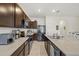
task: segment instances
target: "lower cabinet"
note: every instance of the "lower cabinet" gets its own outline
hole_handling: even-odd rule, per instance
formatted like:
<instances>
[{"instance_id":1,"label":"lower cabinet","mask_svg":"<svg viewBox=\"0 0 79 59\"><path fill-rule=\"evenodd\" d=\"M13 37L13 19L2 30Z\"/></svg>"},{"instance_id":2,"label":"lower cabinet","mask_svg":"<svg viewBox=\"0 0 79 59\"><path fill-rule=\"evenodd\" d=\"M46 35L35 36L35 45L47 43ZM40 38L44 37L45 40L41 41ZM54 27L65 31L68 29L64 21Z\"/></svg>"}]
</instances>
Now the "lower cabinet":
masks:
<instances>
[{"instance_id":1,"label":"lower cabinet","mask_svg":"<svg viewBox=\"0 0 79 59\"><path fill-rule=\"evenodd\" d=\"M29 55L30 49L29 51L29 47L30 47L28 43L30 42L27 42L29 41L25 42L25 56Z\"/></svg>"},{"instance_id":2,"label":"lower cabinet","mask_svg":"<svg viewBox=\"0 0 79 59\"><path fill-rule=\"evenodd\" d=\"M45 48L47 52L48 56L60 56L60 50L56 47L49 41L45 41Z\"/></svg>"},{"instance_id":3,"label":"lower cabinet","mask_svg":"<svg viewBox=\"0 0 79 59\"><path fill-rule=\"evenodd\" d=\"M50 55L50 43L47 39L45 42L45 48L48 55L49 57Z\"/></svg>"},{"instance_id":4,"label":"lower cabinet","mask_svg":"<svg viewBox=\"0 0 79 59\"><path fill-rule=\"evenodd\" d=\"M47 51L49 57L50 55L50 41L47 41Z\"/></svg>"},{"instance_id":5,"label":"lower cabinet","mask_svg":"<svg viewBox=\"0 0 79 59\"><path fill-rule=\"evenodd\" d=\"M50 43L50 56L54 56L54 48Z\"/></svg>"},{"instance_id":6,"label":"lower cabinet","mask_svg":"<svg viewBox=\"0 0 79 59\"><path fill-rule=\"evenodd\" d=\"M60 50L56 47L54 47L54 56L62 56L60 54Z\"/></svg>"},{"instance_id":7,"label":"lower cabinet","mask_svg":"<svg viewBox=\"0 0 79 59\"><path fill-rule=\"evenodd\" d=\"M44 40L45 38L45 48L48 55L49 56L65 56L65 55L57 46L46 37L43 37Z\"/></svg>"},{"instance_id":8,"label":"lower cabinet","mask_svg":"<svg viewBox=\"0 0 79 59\"><path fill-rule=\"evenodd\" d=\"M48 52L47 41L45 41L45 48L48 55Z\"/></svg>"},{"instance_id":9,"label":"lower cabinet","mask_svg":"<svg viewBox=\"0 0 79 59\"><path fill-rule=\"evenodd\" d=\"M29 43L30 43L29 39L21 45L11 56L25 56L29 55L30 51L30 47Z\"/></svg>"},{"instance_id":10,"label":"lower cabinet","mask_svg":"<svg viewBox=\"0 0 79 59\"><path fill-rule=\"evenodd\" d=\"M47 52L48 56L54 56L54 50L53 46L52 46L50 41L45 41L45 48Z\"/></svg>"},{"instance_id":11,"label":"lower cabinet","mask_svg":"<svg viewBox=\"0 0 79 59\"><path fill-rule=\"evenodd\" d=\"M25 50L24 52L25 48L25 44L23 44L11 55L14 56L24 56Z\"/></svg>"},{"instance_id":12,"label":"lower cabinet","mask_svg":"<svg viewBox=\"0 0 79 59\"><path fill-rule=\"evenodd\" d=\"M24 56L24 49L17 55L18 56Z\"/></svg>"}]
</instances>

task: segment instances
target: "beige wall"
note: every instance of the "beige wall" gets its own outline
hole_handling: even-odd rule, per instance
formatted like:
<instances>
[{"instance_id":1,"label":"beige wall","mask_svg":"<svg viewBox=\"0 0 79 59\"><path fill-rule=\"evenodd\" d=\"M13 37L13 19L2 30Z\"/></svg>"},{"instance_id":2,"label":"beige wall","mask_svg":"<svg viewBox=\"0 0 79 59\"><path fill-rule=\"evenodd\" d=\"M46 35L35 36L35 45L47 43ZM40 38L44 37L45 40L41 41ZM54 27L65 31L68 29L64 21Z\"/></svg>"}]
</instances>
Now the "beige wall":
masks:
<instances>
[{"instance_id":1,"label":"beige wall","mask_svg":"<svg viewBox=\"0 0 79 59\"><path fill-rule=\"evenodd\" d=\"M43 17L30 17L31 21L32 21L36 20L38 25L45 25L45 18Z\"/></svg>"},{"instance_id":2,"label":"beige wall","mask_svg":"<svg viewBox=\"0 0 79 59\"><path fill-rule=\"evenodd\" d=\"M52 34L57 32L56 29L56 25L59 25L59 32L63 32L61 33L65 32L63 33L75 32L79 32L79 17L71 16L59 16L61 17L57 16L58 17L54 16L46 16L46 33L50 35L52 35ZM66 29L64 31L64 27L65 25Z\"/></svg>"}]
</instances>

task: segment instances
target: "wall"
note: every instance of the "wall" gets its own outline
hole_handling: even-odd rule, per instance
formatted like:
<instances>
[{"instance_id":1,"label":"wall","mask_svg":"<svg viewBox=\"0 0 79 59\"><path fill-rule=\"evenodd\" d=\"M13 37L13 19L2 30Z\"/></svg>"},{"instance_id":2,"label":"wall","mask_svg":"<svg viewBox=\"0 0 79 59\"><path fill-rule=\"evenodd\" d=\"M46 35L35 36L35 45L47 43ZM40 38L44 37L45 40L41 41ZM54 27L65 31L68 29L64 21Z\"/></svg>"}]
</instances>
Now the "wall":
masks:
<instances>
[{"instance_id":1,"label":"wall","mask_svg":"<svg viewBox=\"0 0 79 59\"><path fill-rule=\"evenodd\" d=\"M56 32L56 25L58 24L59 20L57 17L47 16L46 17L46 34L51 35L55 32Z\"/></svg>"},{"instance_id":2,"label":"wall","mask_svg":"<svg viewBox=\"0 0 79 59\"><path fill-rule=\"evenodd\" d=\"M10 3L0 3L0 27L14 27L14 4Z\"/></svg>"},{"instance_id":3,"label":"wall","mask_svg":"<svg viewBox=\"0 0 79 59\"><path fill-rule=\"evenodd\" d=\"M73 16L59 16L61 17L57 16L58 17L54 16L46 16L46 34L50 35L54 35L52 34L57 32L56 29L56 25L59 25L59 30L58 33L59 31L62 35L67 33L68 34L70 32L79 32L79 17Z\"/></svg>"},{"instance_id":4,"label":"wall","mask_svg":"<svg viewBox=\"0 0 79 59\"><path fill-rule=\"evenodd\" d=\"M27 32L29 29L19 28L14 28L4 27L0 27L0 34L12 33L12 30L18 30L19 29L20 31L24 31L25 33L25 38L27 36ZM37 33L37 29L30 29L32 32L33 33Z\"/></svg>"},{"instance_id":5,"label":"wall","mask_svg":"<svg viewBox=\"0 0 79 59\"><path fill-rule=\"evenodd\" d=\"M31 21L37 20L35 21L37 21L37 25L45 25L45 18L43 17L30 17Z\"/></svg>"},{"instance_id":6,"label":"wall","mask_svg":"<svg viewBox=\"0 0 79 59\"><path fill-rule=\"evenodd\" d=\"M14 28L4 27L0 27L0 34L12 33L12 30L18 30L19 29L20 31L24 31L25 32L25 36L27 36L27 31L28 29L18 28Z\"/></svg>"}]
</instances>

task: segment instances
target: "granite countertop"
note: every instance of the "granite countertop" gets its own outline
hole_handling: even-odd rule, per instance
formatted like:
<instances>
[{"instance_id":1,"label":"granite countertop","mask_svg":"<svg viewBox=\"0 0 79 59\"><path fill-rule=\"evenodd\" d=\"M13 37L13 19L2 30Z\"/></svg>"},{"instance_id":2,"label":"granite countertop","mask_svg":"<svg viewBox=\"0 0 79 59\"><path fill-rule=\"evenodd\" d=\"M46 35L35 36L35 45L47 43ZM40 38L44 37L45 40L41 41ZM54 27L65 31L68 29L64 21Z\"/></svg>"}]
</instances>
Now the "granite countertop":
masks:
<instances>
[{"instance_id":1,"label":"granite countertop","mask_svg":"<svg viewBox=\"0 0 79 59\"><path fill-rule=\"evenodd\" d=\"M50 36L46 35L45 35L48 39L56 45L65 55L70 56L79 56L79 40L69 38L69 37L62 39L52 39Z\"/></svg>"},{"instance_id":2,"label":"granite countertop","mask_svg":"<svg viewBox=\"0 0 79 59\"><path fill-rule=\"evenodd\" d=\"M18 39L17 39L13 42L11 44L5 45L0 45L0 56L8 56L12 55L23 43L30 37L23 37Z\"/></svg>"}]
</instances>

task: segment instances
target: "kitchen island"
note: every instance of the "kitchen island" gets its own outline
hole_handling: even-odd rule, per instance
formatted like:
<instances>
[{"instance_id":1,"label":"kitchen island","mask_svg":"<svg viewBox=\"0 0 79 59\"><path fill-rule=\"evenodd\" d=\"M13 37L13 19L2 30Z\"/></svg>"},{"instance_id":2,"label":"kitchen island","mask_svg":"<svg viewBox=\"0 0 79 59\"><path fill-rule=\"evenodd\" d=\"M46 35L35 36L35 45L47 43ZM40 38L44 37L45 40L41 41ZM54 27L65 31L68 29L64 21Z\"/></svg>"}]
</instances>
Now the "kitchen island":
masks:
<instances>
[{"instance_id":1,"label":"kitchen island","mask_svg":"<svg viewBox=\"0 0 79 59\"><path fill-rule=\"evenodd\" d=\"M51 36L45 35L52 43L54 45L67 56L79 56L79 40L69 38L68 36L68 38L60 39L53 39Z\"/></svg>"}]
</instances>

